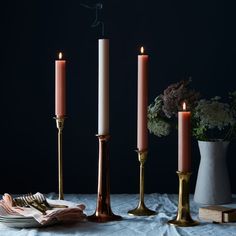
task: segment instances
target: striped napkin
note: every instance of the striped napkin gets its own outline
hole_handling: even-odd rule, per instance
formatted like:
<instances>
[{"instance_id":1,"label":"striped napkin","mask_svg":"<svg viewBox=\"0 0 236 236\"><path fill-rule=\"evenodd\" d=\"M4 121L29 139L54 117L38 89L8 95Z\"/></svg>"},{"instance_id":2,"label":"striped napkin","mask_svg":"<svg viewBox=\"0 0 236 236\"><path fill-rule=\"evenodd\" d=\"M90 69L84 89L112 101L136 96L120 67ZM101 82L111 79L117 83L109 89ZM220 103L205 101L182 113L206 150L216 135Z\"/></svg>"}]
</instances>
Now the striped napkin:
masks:
<instances>
[{"instance_id":1,"label":"striped napkin","mask_svg":"<svg viewBox=\"0 0 236 236\"><path fill-rule=\"evenodd\" d=\"M77 222L86 221L86 216L84 213L85 205L81 204L77 204L69 201L61 200L55 200L47 199L47 200L49 204L66 205L69 207L67 208L54 208L51 210L47 210L45 215L42 214L36 210L31 208L25 207L14 206L13 200L12 196L6 193L5 193L2 200L0 200L0 215L2 216L6 215L11 216L19 216L32 217L42 225L46 225L51 223L52 222Z\"/></svg>"}]
</instances>

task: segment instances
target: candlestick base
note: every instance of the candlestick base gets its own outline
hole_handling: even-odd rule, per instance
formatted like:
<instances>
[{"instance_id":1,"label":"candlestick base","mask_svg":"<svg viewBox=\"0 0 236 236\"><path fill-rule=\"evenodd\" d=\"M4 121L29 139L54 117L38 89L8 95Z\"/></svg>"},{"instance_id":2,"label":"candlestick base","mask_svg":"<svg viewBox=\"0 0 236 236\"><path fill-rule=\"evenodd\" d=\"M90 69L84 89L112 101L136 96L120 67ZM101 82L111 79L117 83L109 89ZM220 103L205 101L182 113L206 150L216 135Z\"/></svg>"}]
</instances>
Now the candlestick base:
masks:
<instances>
[{"instance_id":1,"label":"candlestick base","mask_svg":"<svg viewBox=\"0 0 236 236\"><path fill-rule=\"evenodd\" d=\"M87 217L88 220L92 222L101 223L105 223L111 221L117 221L122 220L122 217L114 214L112 212L110 213L106 212L102 214L101 213L96 211L93 215Z\"/></svg>"},{"instance_id":2,"label":"candlestick base","mask_svg":"<svg viewBox=\"0 0 236 236\"><path fill-rule=\"evenodd\" d=\"M172 220L168 221L168 223L175 226L184 227L190 227L199 225L199 222L195 221L191 218L190 212L189 195L189 188L191 172L181 172L177 171L177 172L179 179L179 192L178 207L177 216Z\"/></svg>"},{"instance_id":3,"label":"candlestick base","mask_svg":"<svg viewBox=\"0 0 236 236\"><path fill-rule=\"evenodd\" d=\"M110 136L108 135L97 135L97 136L99 140L99 157L98 178L98 187L97 202L97 206L94 214L90 216L88 216L88 220L93 222L102 223L112 221L117 221L122 219L122 217L114 214L113 213L111 209L110 202L110 170L108 150L108 143Z\"/></svg>"},{"instance_id":4,"label":"candlestick base","mask_svg":"<svg viewBox=\"0 0 236 236\"><path fill-rule=\"evenodd\" d=\"M139 203L137 207L135 209L131 210L128 211L128 214L134 216L149 216L157 214L158 213L154 211L149 209L149 208L146 207L144 203Z\"/></svg>"},{"instance_id":5,"label":"candlestick base","mask_svg":"<svg viewBox=\"0 0 236 236\"><path fill-rule=\"evenodd\" d=\"M56 119L56 124L58 131L58 181L59 195L58 199L60 200L64 200L63 187L63 167L62 150L62 134L64 126L65 117L54 117L55 121Z\"/></svg>"},{"instance_id":6,"label":"candlestick base","mask_svg":"<svg viewBox=\"0 0 236 236\"><path fill-rule=\"evenodd\" d=\"M191 227L199 225L199 222L197 221L192 220L191 217L190 218L186 219L188 218L184 219L181 219L177 220L179 219L173 220L175 219L168 221L168 224L180 227Z\"/></svg>"},{"instance_id":7,"label":"candlestick base","mask_svg":"<svg viewBox=\"0 0 236 236\"><path fill-rule=\"evenodd\" d=\"M148 216L157 214L158 213L154 211L149 209L145 206L144 199L144 165L147 159L147 151L139 151L138 149L137 154L138 152L138 157L140 164L140 186L139 201L138 205L135 209L128 211L129 216L130 215L137 216Z\"/></svg>"}]
</instances>

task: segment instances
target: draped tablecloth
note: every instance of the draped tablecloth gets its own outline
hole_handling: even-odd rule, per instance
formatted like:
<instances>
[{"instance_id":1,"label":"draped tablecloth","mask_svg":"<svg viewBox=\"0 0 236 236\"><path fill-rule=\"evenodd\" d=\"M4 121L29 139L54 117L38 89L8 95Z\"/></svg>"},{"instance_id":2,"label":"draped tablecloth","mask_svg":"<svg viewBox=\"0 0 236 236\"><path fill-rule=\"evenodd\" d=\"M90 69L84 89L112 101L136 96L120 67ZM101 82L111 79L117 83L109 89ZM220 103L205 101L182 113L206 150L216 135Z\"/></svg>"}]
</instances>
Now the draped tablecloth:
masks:
<instances>
[{"instance_id":1,"label":"draped tablecloth","mask_svg":"<svg viewBox=\"0 0 236 236\"><path fill-rule=\"evenodd\" d=\"M130 194L117 194L111 195L111 203L113 212L122 216L123 220L121 221L105 223L95 223L87 222L70 225L57 225L43 228L25 229L19 229L9 228L0 223L0 236L33 236L37 235L41 236L68 235L95 235L134 236L142 235L155 236L176 236L181 235L186 236L190 235L203 236L211 236L209 235L219 236L236 235L236 223L217 224L202 222L199 226L182 228L172 226L167 224L167 221L173 218L176 214L177 209L178 197L176 194L159 194L155 193L145 195L145 202L148 207L158 212L158 215L147 217L135 217L127 215L127 211L136 207L138 200L138 195ZM86 204L86 210L85 212L88 216L94 212L96 204L96 195L92 194L65 194L65 200L67 200ZM192 196L190 196L191 202L191 213L193 218L198 220L198 213L199 205L192 201ZM227 206L236 207L236 197L234 194L233 199L233 203ZM56 198L56 194L49 194L49 198Z\"/></svg>"}]
</instances>

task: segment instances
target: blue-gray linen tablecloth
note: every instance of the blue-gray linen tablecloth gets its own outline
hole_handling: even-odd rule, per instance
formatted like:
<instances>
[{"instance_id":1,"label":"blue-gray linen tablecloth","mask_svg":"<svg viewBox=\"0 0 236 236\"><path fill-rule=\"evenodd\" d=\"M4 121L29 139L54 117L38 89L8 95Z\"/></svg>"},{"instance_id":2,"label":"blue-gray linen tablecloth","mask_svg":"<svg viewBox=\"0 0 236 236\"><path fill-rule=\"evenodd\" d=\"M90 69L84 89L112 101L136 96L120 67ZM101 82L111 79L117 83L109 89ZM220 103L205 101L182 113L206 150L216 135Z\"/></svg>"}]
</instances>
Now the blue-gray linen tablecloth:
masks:
<instances>
[{"instance_id":1,"label":"blue-gray linen tablecloth","mask_svg":"<svg viewBox=\"0 0 236 236\"><path fill-rule=\"evenodd\" d=\"M178 195L174 194L158 194L156 193L152 194L146 194L145 199L146 205L150 208L157 211L158 215L147 217L134 217L127 215L127 211L137 206L138 199L138 195L130 194L117 194L111 195L111 203L113 212L122 216L123 221L104 223L95 223L87 222L70 225L57 225L43 228L23 229L19 229L9 228L0 223L0 236L33 236L37 235L41 236L70 235L97 235L132 236L146 235L151 236L176 236L181 235L186 236L190 235L203 236L211 236L209 235L219 236L236 235L236 223L219 224L215 224L203 222L198 226L182 228L175 227L167 224L167 221L171 219L176 215L178 199ZM96 194L65 194L65 200L73 201L74 202L83 203L87 206L85 212L88 216L94 212L96 204ZM199 205L193 202L191 195L191 214L194 219L198 219L198 213ZM228 206L236 208L236 195L233 195L234 202ZM48 198L56 198L56 194L48 194Z\"/></svg>"}]
</instances>

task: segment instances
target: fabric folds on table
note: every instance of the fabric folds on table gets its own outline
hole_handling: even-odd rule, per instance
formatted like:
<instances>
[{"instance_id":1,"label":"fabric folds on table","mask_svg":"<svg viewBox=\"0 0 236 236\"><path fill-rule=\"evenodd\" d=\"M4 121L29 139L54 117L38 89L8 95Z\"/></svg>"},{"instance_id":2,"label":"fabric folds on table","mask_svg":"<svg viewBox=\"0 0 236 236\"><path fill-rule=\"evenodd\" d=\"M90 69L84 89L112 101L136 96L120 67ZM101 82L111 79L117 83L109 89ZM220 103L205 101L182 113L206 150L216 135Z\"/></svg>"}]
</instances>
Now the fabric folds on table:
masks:
<instances>
[{"instance_id":1,"label":"fabric folds on table","mask_svg":"<svg viewBox=\"0 0 236 236\"><path fill-rule=\"evenodd\" d=\"M37 236L58 236L56 235L76 236L145 236L208 236L212 235L217 236L236 236L236 223L218 224L214 224L201 221L199 226L183 228L175 227L166 223L166 222L176 216L178 198L178 194L162 194L154 193L154 194L145 194L145 202L148 208L158 211L158 214L150 217L136 217L127 215L127 211L136 207L138 200L138 195L134 194L115 194L111 195L111 204L113 212L122 216L123 220L115 222L101 223L91 223L93 222L78 223L71 225L57 225L39 229L18 229L8 228L0 223L0 235L7 236ZM89 215L95 213L97 194L66 194L64 199L74 202L83 202L86 206L85 214ZM193 201L191 194L190 198L191 214L193 219L198 220L198 210L200 206ZM236 202L235 195L233 195L234 202L227 206L236 208ZM53 193L47 195L47 198L54 199L58 196Z\"/></svg>"}]
</instances>

